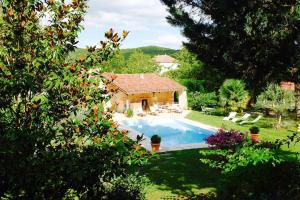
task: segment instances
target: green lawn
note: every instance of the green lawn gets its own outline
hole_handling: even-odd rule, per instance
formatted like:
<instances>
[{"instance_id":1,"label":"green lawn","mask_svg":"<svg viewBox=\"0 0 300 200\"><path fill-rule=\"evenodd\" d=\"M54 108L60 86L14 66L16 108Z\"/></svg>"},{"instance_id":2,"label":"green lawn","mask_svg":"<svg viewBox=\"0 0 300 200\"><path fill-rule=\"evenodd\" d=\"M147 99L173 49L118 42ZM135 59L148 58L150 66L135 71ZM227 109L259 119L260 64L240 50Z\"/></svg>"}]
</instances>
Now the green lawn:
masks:
<instances>
[{"instance_id":1,"label":"green lawn","mask_svg":"<svg viewBox=\"0 0 300 200\"><path fill-rule=\"evenodd\" d=\"M148 165L144 166L141 172L147 176L155 184L147 187L147 199L154 200L163 198L168 199L173 199L170 197L175 197L186 196L190 194L204 193L218 191L224 189L225 178L226 177L216 170L211 169L199 162L200 157L198 149L190 150L171 152L160 154L156 157L151 159ZM261 135L263 140L274 140L277 138L282 138L292 133L296 130L296 122L285 120L284 122L288 128L283 128L279 130L275 130L271 127L275 120L271 118L264 118L255 125L261 127ZM237 129L244 132L248 130L251 125L245 125L241 126L232 122L224 122L223 117L217 116L206 115L199 112L192 111L186 118L216 127L224 127L227 129ZM293 151L300 151L300 145L293 146L289 149L285 148L286 150Z\"/></svg>"},{"instance_id":2,"label":"green lawn","mask_svg":"<svg viewBox=\"0 0 300 200\"><path fill-rule=\"evenodd\" d=\"M181 196L185 196L190 194L205 193L210 191L214 191L222 189L222 175L216 170L211 169L204 165L199 162L200 157L199 150L189 150L172 152L160 154L157 158L152 159L148 165L143 168L142 173L146 175L154 184L147 189L147 199L151 200L155 200L168 197Z\"/></svg>"},{"instance_id":3,"label":"green lawn","mask_svg":"<svg viewBox=\"0 0 300 200\"><path fill-rule=\"evenodd\" d=\"M276 119L268 117L264 117L256 123L254 125L260 128L260 134L262 139L264 140L273 141L277 139L284 138L289 135L293 134L297 129L296 122L293 120L288 119L290 118L283 118L283 128L277 129L277 130L272 127L276 122ZM230 121L225 121L223 120L223 116L219 116L207 115L200 112L195 111L191 111L186 118L192 120L200 122L209 125L213 126L218 128L223 127L226 129L232 129L239 130L243 132L249 131L249 129L252 125L247 124L243 125L239 125L238 123L234 123ZM300 144L295 145L297 146L292 145L289 150L287 147L284 147L285 150L294 151L300 152ZM248 119L252 121L253 118Z\"/></svg>"}]
</instances>

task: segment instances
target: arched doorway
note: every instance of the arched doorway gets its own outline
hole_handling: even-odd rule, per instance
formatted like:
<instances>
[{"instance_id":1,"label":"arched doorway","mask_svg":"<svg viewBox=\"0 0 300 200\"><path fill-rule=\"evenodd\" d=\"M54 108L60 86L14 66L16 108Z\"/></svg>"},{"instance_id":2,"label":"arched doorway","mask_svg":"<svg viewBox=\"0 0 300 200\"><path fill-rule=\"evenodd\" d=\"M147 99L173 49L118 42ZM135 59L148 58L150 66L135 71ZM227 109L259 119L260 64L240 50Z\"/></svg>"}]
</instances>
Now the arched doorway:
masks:
<instances>
[{"instance_id":1,"label":"arched doorway","mask_svg":"<svg viewBox=\"0 0 300 200\"><path fill-rule=\"evenodd\" d=\"M179 102L179 94L176 90L176 92L174 92L174 103L178 104Z\"/></svg>"},{"instance_id":2,"label":"arched doorway","mask_svg":"<svg viewBox=\"0 0 300 200\"><path fill-rule=\"evenodd\" d=\"M142 102L142 107L143 111L147 111L148 109L148 100L147 99L143 99Z\"/></svg>"}]
</instances>

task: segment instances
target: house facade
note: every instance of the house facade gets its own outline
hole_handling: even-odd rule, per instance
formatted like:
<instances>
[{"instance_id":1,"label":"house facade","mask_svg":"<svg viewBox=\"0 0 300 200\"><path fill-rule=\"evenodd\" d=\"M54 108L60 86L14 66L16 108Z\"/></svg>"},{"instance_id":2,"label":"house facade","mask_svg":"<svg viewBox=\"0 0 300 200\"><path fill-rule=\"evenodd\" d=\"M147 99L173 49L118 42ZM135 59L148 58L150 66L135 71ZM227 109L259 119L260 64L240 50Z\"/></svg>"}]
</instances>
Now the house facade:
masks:
<instances>
[{"instance_id":1,"label":"house facade","mask_svg":"<svg viewBox=\"0 0 300 200\"><path fill-rule=\"evenodd\" d=\"M157 55L159 56L155 56L154 59L155 63L159 65L161 68L160 74L161 72L161 74L167 72L167 71L177 69L179 65L178 65L177 61L173 57L166 55Z\"/></svg>"},{"instance_id":2,"label":"house facade","mask_svg":"<svg viewBox=\"0 0 300 200\"><path fill-rule=\"evenodd\" d=\"M125 112L129 108L135 111L140 108L144 111L149 110L149 107L155 105L166 105L177 104L183 109L187 109L187 97L186 88L178 83L168 78L159 76L159 75L151 73L141 74L119 74L105 73L101 76L108 80L107 87L111 94L111 104L115 105L116 111L121 113Z\"/></svg>"}]
</instances>

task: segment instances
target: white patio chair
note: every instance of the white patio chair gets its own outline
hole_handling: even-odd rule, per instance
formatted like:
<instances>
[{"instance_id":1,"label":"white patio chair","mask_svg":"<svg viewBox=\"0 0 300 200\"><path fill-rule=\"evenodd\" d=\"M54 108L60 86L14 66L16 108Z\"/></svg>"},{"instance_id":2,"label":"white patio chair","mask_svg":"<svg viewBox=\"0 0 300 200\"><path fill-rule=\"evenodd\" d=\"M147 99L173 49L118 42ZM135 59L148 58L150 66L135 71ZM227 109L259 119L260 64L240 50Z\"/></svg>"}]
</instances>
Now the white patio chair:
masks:
<instances>
[{"instance_id":1,"label":"white patio chair","mask_svg":"<svg viewBox=\"0 0 300 200\"><path fill-rule=\"evenodd\" d=\"M155 106L151 106L149 107L150 111L150 114L153 115L158 115L158 110Z\"/></svg>"},{"instance_id":2,"label":"white patio chair","mask_svg":"<svg viewBox=\"0 0 300 200\"><path fill-rule=\"evenodd\" d=\"M237 112L230 112L228 116L223 118L223 120L228 121L234 118L235 118L235 117L237 114Z\"/></svg>"},{"instance_id":3,"label":"white patio chair","mask_svg":"<svg viewBox=\"0 0 300 200\"><path fill-rule=\"evenodd\" d=\"M258 121L262 118L262 115L259 115L258 117L251 121L247 121L247 120L240 122L240 125L247 123L252 124L256 123Z\"/></svg>"},{"instance_id":4,"label":"white patio chair","mask_svg":"<svg viewBox=\"0 0 300 200\"><path fill-rule=\"evenodd\" d=\"M243 121L247 120L251 115L248 113L246 113L243 117L239 118L235 117L237 118L234 118L231 120L232 122Z\"/></svg>"},{"instance_id":5,"label":"white patio chair","mask_svg":"<svg viewBox=\"0 0 300 200\"><path fill-rule=\"evenodd\" d=\"M163 111L160 105L156 104L155 104L152 106L155 112L162 113Z\"/></svg>"},{"instance_id":6,"label":"white patio chair","mask_svg":"<svg viewBox=\"0 0 300 200\"><path fill-rule=\"evenodd\" d=\"M183 111L181 107L177 104L173 104L173 109L175 113L182 113Z\"/></svg>"},{"instance_id":7,"label":"white patio chair","mask_svg":"<svg viewBox=\"0 0 300 200\"><path fill-rule=\"evenodd\" d=\"M137 116L141 116L142 117L146 115L143 111L142 107L138 107L140 108L137 108Z\"/></svg>"}]
</instances>

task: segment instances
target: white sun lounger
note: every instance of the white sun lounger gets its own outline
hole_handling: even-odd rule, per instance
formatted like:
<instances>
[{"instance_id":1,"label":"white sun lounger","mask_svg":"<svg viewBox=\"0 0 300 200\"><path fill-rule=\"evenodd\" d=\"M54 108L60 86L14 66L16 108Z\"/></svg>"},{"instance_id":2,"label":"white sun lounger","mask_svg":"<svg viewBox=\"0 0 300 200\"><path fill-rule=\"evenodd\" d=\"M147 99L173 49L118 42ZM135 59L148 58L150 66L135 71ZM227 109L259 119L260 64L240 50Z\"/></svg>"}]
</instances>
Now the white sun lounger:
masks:
<instances>
[{"instance_id":1,"label":"white sun lounger","mask_svg":"<svg viewBox=\"0 0 300 200\"><path fill-rule=\"evenodd\" d=\"M230 112L228 116L223 118L223 120L228 121L234 118L237 114L237 112Z\"/></svg>"},{"instance_id":2,"label":"white sun lounger","mask_svg":"<svg viewBox=\"0 0 300 200\"><path fill-rule=\"evenodd\" d=\"M155 106L151 106L149 107L150 111L149 113L152 115L158 115L158 108L157 110Z\"/></svg>"},{"instance_id":3,"label":"white sun lounger","mask_svg":"<svg viewBox=\"0 0 300 200\"><path fill-rule=\"evenodd\" d=\"M137 116L142 116L142 117L146 115L143 111L142 107L141 107L137 109Z\"/></svg>"},{"instance_id":4,"label":"white sun lounger","mask_svg":"<svg viewBox=\"0 0 300 200\"><path fill-rule=\"evenodd\" d=\"M247 120L251 115L248 113L246 113L243 117L239 118L234 118L231 120L232 122L243 121Z\"/></svg>"},{"instance_id":5,"label":"white sun lounger","mask_svg":"<svg viewBox=\"0 0 300 200\"><path fill-rule=\"evenodd\" d=\"M261 119L262 117L262 115L259 115L258 117L251 121L245 121L247 120L240 122L240 125L247 123L251 124L255 123Z\"/></svg>"},{"instance_id":6,"label":"white sun lounger","mask_svg":"<svg viewBox=\"0 0 300 200\"><path fill-rule=\"evenodd\" d=\"M181 108L178 104L172 104L171 109L176 113L182 113L183 112Z\"/></svg>"}]
</instances>

